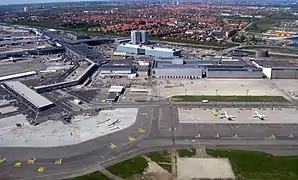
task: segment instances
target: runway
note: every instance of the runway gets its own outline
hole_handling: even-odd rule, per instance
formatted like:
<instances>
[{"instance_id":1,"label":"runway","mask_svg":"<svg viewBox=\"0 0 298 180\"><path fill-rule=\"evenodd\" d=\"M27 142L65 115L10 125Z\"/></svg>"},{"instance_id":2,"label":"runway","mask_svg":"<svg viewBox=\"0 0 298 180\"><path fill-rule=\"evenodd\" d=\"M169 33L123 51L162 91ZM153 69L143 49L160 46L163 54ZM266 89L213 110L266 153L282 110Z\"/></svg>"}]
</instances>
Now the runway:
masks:
<instances>
[{"instance_id":1,"label":"runway","mask_svg":"<svg viewBox=\"0 0 298 180\"><path fill-rule=\"evenodd\" d=\"M0 164L0 179L50 179L48 180L73 177L86 174L97 170L103 166L105 167L133 157L143 153L166 148L189 147L195 146L217 148L228 148L262 150L267 151L273 149L276 151L272 153L281 153L284 155L298 153L298 124L244 124L230 123L214 124L210 123L206 124L201 123L195 124L179 123L178 112L177 106L162 105L157 107L144 107L140 109L147 113L138 114L136 124L126 129L95 139L77 145L49 148L0 148L0 158L7 158L4 163ZM36 158L35 164L28 164L28 159ZM62 164L54 164L58 159L62 159ZM15 167L16 162L22 162L21 167ZM38 172L37 169L44 166L44 172ZM135 138L132 142L129 137ZM116 147L111 146L112 142Z\"/></svg>"}]
</instances>

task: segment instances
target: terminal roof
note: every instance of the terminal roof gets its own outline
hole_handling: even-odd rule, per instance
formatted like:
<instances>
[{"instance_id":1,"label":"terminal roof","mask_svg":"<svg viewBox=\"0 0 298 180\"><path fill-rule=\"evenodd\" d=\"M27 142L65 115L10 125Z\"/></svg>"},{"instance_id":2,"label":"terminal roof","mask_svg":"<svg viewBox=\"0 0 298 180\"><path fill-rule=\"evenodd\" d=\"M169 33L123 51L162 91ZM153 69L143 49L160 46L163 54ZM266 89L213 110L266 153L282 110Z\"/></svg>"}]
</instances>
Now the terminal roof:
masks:
<instances>
[{"instance_id":1,"label":"terminal roof","mask_svg":"<svg viewBox=\"0 0 298 180\"><path fill-rule=\"evenodd\" d=\"M18 94L24 98L36 107L39 108L45 107L53 104L54 103L50 101L34 91L22 83L18 81L6 81L8 82L4 82L4 84L13 90Z\"/></svg>"}]
</instances>

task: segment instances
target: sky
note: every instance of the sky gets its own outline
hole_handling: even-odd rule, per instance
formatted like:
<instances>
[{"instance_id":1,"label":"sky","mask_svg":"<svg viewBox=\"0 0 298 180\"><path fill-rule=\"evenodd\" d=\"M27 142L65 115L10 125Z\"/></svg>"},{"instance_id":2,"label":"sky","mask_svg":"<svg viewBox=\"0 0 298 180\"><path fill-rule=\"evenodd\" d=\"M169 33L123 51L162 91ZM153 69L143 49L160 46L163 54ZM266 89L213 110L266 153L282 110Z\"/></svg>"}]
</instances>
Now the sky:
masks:
<instances>
[{"instance_id":1,"label":"sky","mask_svg":"<svg viewBox=\"0 0 298 180\"><path fill-rule=\"evenodd\" d=\"M16 4L25 4L38 3L42 3L57 2L71 2L90 1L92 0L0 0L0 5Z\"/></svg>"}]
</instances>

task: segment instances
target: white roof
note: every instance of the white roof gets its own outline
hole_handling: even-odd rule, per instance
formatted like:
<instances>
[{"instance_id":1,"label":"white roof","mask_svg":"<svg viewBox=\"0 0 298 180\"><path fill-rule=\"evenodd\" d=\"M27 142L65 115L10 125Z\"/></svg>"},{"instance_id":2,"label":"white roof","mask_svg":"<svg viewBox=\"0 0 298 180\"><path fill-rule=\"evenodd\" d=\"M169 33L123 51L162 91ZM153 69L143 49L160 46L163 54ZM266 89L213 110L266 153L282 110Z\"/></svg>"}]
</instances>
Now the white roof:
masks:
<instances>
[{"instance_id":1,"label":"white roof","mask_svg":"<svg viewBox=\"0 0 298 180\"><path fill-rule=\"evenodd\" d=\"M111 92L115 92L119 93L122 92L122 91L124 87L122 86L111 86L109 90L108 89L109 94Z\"/></svg>"},{"instance_id":2,"label":"white roof","mask_svg":"<svg viewBox=\"0 0 298 180\"><path fill-rule=\"evenodd\" d=\"M174 52L174 51L173 49L165 48L156 47L152 48L148 46L141 45L129 44L120 44L119 46L125 47L138 48L152 50L159 51L170 52ZM177 48L175 51L179 51Z\"/></svg>"},{"instance_id":3,"label":"white roof","mask_svg":"<svg viewBox=\"0 0 298 180\"><path fill-rule=\"evenodd\" d=\"M8 81L3 83L5 84L5 85L12 89L18 94L24 98L36 107L39 108L45 107L53 104L54 103L50 101L34 91L22 83L18 81Z\"/></svg>"},{"instance_id":4,"label":"white roof","mask_svg":"<svg viewBox=\"0 0 298 180\"><path fill-rule=\"evenodd\" d=\"M37 74L36 71L31 71L27 72L16 74L9 75L3 76L0 77L0 81L10 80L12 79L19 78L27 76L35 75Z\"/></svg>"}]
</instances>

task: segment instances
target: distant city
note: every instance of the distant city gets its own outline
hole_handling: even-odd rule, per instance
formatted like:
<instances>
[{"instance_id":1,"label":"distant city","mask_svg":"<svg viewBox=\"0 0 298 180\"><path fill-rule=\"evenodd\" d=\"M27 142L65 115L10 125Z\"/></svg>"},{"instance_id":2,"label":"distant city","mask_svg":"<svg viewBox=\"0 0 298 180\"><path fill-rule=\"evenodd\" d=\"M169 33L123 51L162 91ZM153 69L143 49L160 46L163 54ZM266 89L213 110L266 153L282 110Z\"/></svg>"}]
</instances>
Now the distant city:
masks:
<instances>
[{"instance_id":1,"label":"distant city","mask_svg":"<svg viewBox=\"0 0 298 180\"><path fill-rule=\"evenodd\" d=\"M298 148L298 110L298 9L296 1L227 1L218 0L210 1L184 0L145 1L139 0L111 1L57 2L52 3L16 0L4 3L21 3L16 5L0 5L0 179L39 179L43 180L68 179L84 180L93 179L156 179L163 180L182 179L297 179Z\"/></svg>"}]
</instances>

